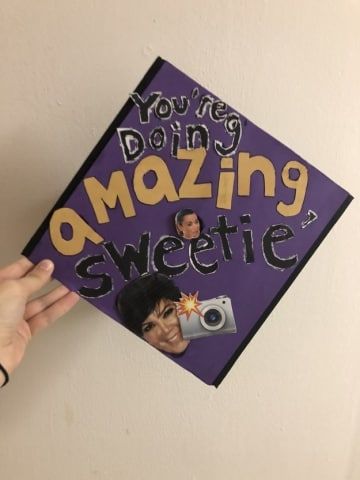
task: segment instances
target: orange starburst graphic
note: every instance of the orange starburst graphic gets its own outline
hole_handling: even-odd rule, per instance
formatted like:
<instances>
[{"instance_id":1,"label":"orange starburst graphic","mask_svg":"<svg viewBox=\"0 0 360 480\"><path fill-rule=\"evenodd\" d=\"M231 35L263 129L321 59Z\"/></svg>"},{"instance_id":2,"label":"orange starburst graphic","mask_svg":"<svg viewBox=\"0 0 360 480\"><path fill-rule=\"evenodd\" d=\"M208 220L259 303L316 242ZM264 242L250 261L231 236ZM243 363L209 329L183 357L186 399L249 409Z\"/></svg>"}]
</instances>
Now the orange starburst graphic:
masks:
<instances>
[{"instance_id":1,"label":"orange starburst graphic","mask_svg":"<svg viewBox=\"0 0 360 480\"><path fill-rule=\"evenodd\" d=\"M203 316L201 312L198 307L202 304L201 303L198 299L198 294L199 292L194 293L196 294L191 294L187 295L183 293L181 293L181 298L179 302L177 302L178 315L180 315L185 314L187 319L188 320L192 312L193 312L199 315L199 316Z\"/></svg>"}]
</instances>

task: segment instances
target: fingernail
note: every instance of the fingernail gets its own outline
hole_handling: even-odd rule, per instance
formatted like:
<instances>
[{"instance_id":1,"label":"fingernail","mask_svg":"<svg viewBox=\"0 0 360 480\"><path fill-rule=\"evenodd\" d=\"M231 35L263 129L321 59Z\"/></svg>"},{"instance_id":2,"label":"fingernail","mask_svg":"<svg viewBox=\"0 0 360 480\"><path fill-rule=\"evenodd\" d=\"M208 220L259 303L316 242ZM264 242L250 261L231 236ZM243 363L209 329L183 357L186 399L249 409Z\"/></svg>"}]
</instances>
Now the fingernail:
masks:
<instances>
[{"instance_id":1,"label":"fingernail","mask_svg":"<svg viewBox=\"0 0 360 480\"><path fill-rule=\"evenodd\" d=\"M50 260L42 260L38 265L39 268L43 270L48 271L52 270L54 267L54 265L52 261Z\"/></svg>"}]
</instances>

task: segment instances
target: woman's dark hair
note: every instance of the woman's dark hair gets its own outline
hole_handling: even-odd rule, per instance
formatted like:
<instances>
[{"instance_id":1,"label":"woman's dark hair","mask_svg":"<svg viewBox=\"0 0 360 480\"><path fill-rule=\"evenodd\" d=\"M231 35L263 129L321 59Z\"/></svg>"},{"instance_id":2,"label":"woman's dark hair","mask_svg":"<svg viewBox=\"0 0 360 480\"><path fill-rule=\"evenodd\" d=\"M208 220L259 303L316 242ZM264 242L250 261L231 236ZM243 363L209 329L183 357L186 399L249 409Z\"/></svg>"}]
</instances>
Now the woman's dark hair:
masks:
<instances>
[{"instance_id":1,"label":"woman's dark hair","mask_svg":"<svg viewBox=\"0 0 360 480\"><path fill-rule=\"evenodd\" d=\"M162 274L158 273L153 273L135 279L126 284L120 292L117 298L116 304L118 311L123 315L123 322L125 326L138 336L142 336L142 323L155 308L162 298L174 301L178 301L181 296L180 290L169 278Z\"/></svg>"},{"instance_id":2,"label":"woman's dark hair","mask_svg":"<svg viewBox=\"0 0 360 480\"><path fill-rule=\"evenodd\" d=\"M186 215L188 215L196 213L195 211L189 208L185 208L177 212L175 218L175 223L178 224L182 224L183 220Z\"/></svg>"},{"instance_id":3,"label":"woman's dark hair","mask_svg":"<svg viewBox=\"0 0 360 480\"><path fill-rule=\"evenodd\" d=\"M175 223L176 229L178 234L180 234L179 230L177 226L179 224L181 225L185 216L193 214L196 214L198 218L200 226L200 233L203 229L203 222L202 220L194 210L189 208L184 208L176 213L175 218Z\"/></svg>"}]
</instances>

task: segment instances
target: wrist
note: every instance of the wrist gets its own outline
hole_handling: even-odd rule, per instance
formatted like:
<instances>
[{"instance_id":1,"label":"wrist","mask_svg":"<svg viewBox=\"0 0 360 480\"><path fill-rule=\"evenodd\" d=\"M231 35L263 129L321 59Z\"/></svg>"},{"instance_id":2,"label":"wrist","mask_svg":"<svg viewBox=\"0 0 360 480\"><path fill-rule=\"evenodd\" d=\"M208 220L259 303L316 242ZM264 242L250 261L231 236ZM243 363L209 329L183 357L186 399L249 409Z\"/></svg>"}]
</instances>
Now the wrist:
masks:
<instances>
[{"instance_id":1,"label":"wrist","mask_svg":"<svg viewBox=\"0 0 360 480\"><path fill-rule=\"evenodd\" d=\"M12 366L11 356L9 356L7 350L6 352L6 348L2 349L0 346L0 388L6 385L9 381L9 377L13 369Z\"/></svg>"},{"instance_id":2,"label":"wrist","mask_svg":"<svg viewBox=\"0 0 360 480\"><path fill-rule=\"evenodd\" d=\"M9 379L9 374L5 367L0 363L0 388L4 386L8 383Z\"/></svg>"},{"instance_id":3,"label":"wrist","mask_svg":"<svg viewBox=\"0 0 360 480\"><path fill-rule=\"evenodd\" d=\"M20 362L18 360L18 355L15 355L13 351L12 345L1 345L1 342L0 345L0 366L1 364L9 375L13 372ZM1 368L0 370L0 375L1 373Z\"/></svg>"}]
</instances>

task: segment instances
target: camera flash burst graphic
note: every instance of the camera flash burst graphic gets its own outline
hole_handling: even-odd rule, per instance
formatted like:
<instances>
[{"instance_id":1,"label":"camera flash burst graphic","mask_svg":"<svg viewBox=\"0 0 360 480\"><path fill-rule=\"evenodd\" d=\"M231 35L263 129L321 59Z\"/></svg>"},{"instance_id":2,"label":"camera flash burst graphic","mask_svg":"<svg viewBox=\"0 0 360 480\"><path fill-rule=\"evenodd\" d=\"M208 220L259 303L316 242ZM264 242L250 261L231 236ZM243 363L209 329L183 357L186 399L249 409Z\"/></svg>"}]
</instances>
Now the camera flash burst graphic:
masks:
<instances>
[{"instance_id":1,"label":"camera flash burst graphic","mask_svg":"<svg viewBox=\"0 0 360 480\"><path fill-rule=\"evenodd\" d=\"M178 314L179 316L183 314L185 314L187 319L188 320L192 312L196 313L197 314L202 317L204 316L198 308L201 304L202 303L198 300L198 296L199 292L194 293L196 294L191 294L187 295L181 292L181 298L179 302L176 302L177 306Z\"/></svg>"}]
</instances>

